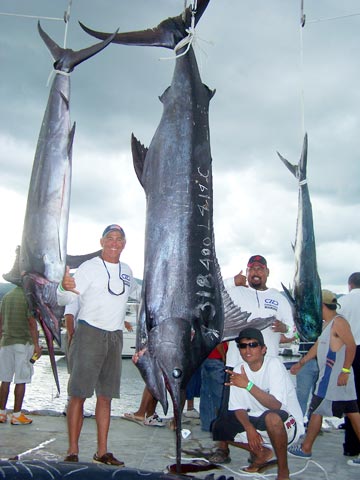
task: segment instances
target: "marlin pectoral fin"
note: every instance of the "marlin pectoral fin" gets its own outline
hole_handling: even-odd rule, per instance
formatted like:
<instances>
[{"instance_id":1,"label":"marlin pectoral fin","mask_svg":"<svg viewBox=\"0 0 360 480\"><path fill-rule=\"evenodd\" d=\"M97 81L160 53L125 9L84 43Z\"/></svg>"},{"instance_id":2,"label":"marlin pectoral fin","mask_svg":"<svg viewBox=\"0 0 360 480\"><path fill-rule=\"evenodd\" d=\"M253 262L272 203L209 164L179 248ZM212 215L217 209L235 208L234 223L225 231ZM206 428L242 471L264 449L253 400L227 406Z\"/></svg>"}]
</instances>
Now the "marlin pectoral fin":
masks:
<instances>
[{"instance_id":1,"label":"marlin pectoral fin","mask_svg":"<svg viewBox=\"0 0 360 480\"><path fill-rule=\"evenodd\" d=\"M144 187L142 179L143 171L144 164L146 155L148 150L132 133L131 140L131 144L133 159L134 168L140 184Z\"/></svg>"},{"instance_id":2,"label":"marlin pectoral fin","mask_svg":"<svg viewBox=\"0 0 360 480\"><path fill-rule=\"evenodd\" d=\"M283 283L281 283L282 286L288 300L293 307L295 304L295 300L289 289L285 287Z\"/></svg>"}]
</instances>

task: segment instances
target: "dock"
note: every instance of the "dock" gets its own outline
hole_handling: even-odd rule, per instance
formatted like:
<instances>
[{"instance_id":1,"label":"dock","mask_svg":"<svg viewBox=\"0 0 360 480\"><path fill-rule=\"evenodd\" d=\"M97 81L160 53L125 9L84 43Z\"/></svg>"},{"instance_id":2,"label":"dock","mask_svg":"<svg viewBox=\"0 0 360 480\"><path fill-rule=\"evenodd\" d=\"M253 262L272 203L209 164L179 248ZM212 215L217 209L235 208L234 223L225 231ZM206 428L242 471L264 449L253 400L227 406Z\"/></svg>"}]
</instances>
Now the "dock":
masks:
<instances>
[{"instance_id":1,"label":"dock","mask_svg":"<svg viewBox=\"0 0 360 480\"><path fill-rule=\"evenodd\" d=\"M12 426L9 422L0 425L0 460L18 457L20 462L35 460L51 464L62 462L67 450L67 434L66 417L55 411L35 411L26 413L34 420L30 426ZM124 461L127 469L137 469L153 472L162 472L167 472L167 467L175 463L175 433L167 427L150 427L137 424L119 417L112 417L109 436L109 450L118 458ZM326 422L321 434L315 443L312 460L307 461L289 456L289 464L292 478L298 480L321 479L334 480L353 480L359 477L360 468L347 465L348 457L343 456L343 430L339 430L336 425L332 425L331 422ZM262 474L247 474L241 471L241 467L246 466L248 455L246 451L230 446L231 462L215 470L193 474L197 478L204 478L210 474L214 475L215 479L221 476L239 478L276 478L276 466ZM209 433L202 431L198 420L191 420L183 424L183 428L190 431L188 438L183 440L183 449L195 451L201 449L208 451L215 447ZM96 449L96 426L94 417L85 418L80 443L79 462L91 463ZM191 461L191 456L183 455L183 463ZM2 469L0 464L0 477Z\"/></svg>"}]
</instances>

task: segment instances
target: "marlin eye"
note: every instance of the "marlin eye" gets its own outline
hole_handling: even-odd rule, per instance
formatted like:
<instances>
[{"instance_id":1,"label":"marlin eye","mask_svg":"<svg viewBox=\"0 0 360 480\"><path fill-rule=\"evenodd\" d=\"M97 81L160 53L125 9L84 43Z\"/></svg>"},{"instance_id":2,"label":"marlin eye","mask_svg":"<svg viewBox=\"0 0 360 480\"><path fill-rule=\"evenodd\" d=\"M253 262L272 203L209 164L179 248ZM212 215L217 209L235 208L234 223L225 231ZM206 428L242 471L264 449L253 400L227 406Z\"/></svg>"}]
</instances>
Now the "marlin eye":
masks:
<instances>
[{"instance_id":1,"label":"marlin eye","mask_svg":"<svg viewBox=\"0 0 360 480\"><path fill-rule=\"evenodd\" d=\"M182 371L180 369L176 368L175 368L172 373L173 377L176 378L180 378L182 375Z\"/></svg>"}]
</instances>

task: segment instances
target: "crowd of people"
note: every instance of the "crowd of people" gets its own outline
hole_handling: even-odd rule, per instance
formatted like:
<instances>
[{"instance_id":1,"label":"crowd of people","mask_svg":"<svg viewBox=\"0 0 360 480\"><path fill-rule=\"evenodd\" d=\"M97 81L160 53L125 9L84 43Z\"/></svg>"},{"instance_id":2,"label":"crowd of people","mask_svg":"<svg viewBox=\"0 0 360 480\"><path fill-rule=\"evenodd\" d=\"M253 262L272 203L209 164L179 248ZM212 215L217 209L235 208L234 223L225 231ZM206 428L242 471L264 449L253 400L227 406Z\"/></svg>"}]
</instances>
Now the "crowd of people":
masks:
<instances>
[{"instance_id":1,"label":"crowd of people","mask_svg":"<svg viewBox=\"0 0 360 480\"><path fill-rule=\"evenodd\" d=\"M266 259L260 255L252 255L247 263L246 276L241 272L224 282L229 295L241 309L251 313L248 322L253 318L274 316L272 324L261 331L250 326L243 327L236 339L218 345L194 374L184 398L184 418L200 418L201 428L210 434L216 443L209 460L215 464L230 463L230 445L249 451L249 465L243 469L248 473L259 473L266 465L277 465L277 480L289 479L288 455L310 460L322 423L323 416L345 417L343 455L355 457L347 461L350 466L360 466L360 272L353 273L348 280L349 293L339 298L327 289L322 291L323 330L315 344L307 346L304 356L287 371L279 357L279 343L293 341L296 330L291 307L283 293L266 285L270 272ZM72 276L67 268L57 292L59 305L66 305L67 353L69 375L68 388L68 403L66 411L69 443L65 461L78 463L85 400L96 394L97 449L93 456L94 462L121 467L125 464L108 451L108 437L111 420L111 400L120 396L122 333L124 328L132 328L125 322L126 306L129 297L140 299L141 289L134 279L130 267L119 259L127 241L121 225L113 224L106 227L100 239L101 255L83 263ZM31 382L34 367L30 360L41 355L36 321L30 314L23 289L17 286L2 299L0 319L0 424L10 420L12 425L27 425L33 421L21 411L27 383ZM157 401L145 386L139 410L123 415L129 420L149 426L165 426L164 421L156 413ZM6 408L11 382L15 383L13 412L9 418ZM199 413L194 407L194 397L199 397ZM297 390L289 373L297 376Z\"/></svg>"}]
</instances>

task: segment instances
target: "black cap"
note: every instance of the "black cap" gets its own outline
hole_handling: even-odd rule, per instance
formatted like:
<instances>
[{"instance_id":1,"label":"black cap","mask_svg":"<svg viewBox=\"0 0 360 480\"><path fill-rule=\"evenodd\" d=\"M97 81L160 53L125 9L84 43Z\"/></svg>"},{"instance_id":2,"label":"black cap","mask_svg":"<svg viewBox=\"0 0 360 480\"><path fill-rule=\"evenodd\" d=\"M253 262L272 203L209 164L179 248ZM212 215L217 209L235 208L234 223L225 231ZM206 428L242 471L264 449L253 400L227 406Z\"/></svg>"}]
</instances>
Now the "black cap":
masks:
<instances>
[{"instance_id":1,"label":"black cap","mask_svg":"<svg viewBox=\"0 0 360 480\"><path fill-rule=\"evenodd\" d=\"M237 338L235 339L236 343L240 343L240 339L241 340L245 338L250 339L256 339L262 347L263 345L264 347L264 339L262 334L260 330L256 328L251 327L247 327L243 329L242 329L239 334Z\"/></svg>"},{"instance_id":2,"label":"black cap","mask_svg":"<svg viewBox=\"0 0 360 480\"><path fill-rule=\"evenodd\" d=\"M267 266L267 262L265 258L263 256L259 255L254 255L252 256L251 256L248 262L247 267L250 267L257 263L264 267L265 269Z\"/></svg>"}]
</instances>

